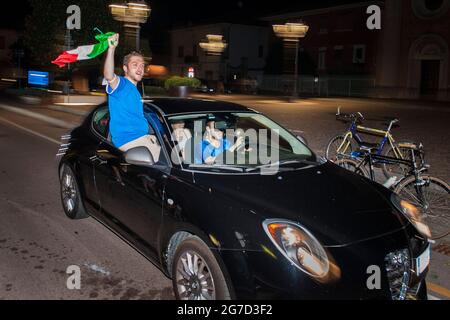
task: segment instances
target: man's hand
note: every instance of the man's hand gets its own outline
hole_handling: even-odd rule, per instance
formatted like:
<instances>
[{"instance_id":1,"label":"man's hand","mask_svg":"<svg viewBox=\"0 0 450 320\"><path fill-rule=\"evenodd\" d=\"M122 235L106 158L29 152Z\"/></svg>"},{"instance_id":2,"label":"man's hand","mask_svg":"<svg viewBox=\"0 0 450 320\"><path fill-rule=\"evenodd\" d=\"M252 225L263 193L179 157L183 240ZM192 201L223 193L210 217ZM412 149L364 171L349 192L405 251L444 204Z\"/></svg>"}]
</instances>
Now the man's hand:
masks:
<instances>
[{"instance_id":1,"label":"man's hand","mask_svg":"<svg viewBox=\"0 0 450 320\"><path fill-rule=\"evenodd\" d=\"M230 152L235 152L239 147L243 145L245 141L244 137L240 136L236 139L236 142L232 147L227 150Z\"/></svg>"},{"instance_id":2,"label":"man's hand","mask_svg":"<svg viewBox=\"0 0 450 320\"><path fill-rule=\"evenodd\" d=\"M108 45L110 49L116 49L119 43L119 34L117 33L112 36L108 38Z\"/></svg>"},{"instance_id":3,"label":"man's hand","mask_svg":"<svg viewBox=\"0 0 450 320\"><path fill-rule=\"evenodd\" d=\"M113 91L116 88L119 82L118 78L114 73L114 61L115 49L118 45L119 41L119 34L116 34L108 38L108 44L109 48L107 54L104 67L104 77L109 84Z\"/></svg>"},{"instance_id":4,"label":"man's hand","mask_svg":"<svg viewBox=\"0 0 450 320\"><path fill-rule=\"evenodd\" d=\"M241 146L245 141L244 137L240 136L236 139L236 144L237 146Z\"/></svg>"}]
</instances>

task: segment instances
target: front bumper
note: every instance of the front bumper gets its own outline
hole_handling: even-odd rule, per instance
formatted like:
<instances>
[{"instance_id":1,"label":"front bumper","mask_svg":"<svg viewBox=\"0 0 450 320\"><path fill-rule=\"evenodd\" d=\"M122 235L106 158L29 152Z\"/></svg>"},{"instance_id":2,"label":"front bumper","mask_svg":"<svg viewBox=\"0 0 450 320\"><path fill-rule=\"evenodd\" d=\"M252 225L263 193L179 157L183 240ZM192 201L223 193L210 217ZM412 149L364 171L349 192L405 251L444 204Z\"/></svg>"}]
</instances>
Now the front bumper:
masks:
<instances>
[{"instance_id":1,"label":"front bumper","mask_svg":"<svg viewBox=\"0 0 450 320\"><path fill-rule=\"evenodd\" d=\"M355 300L378 299L394 300L413 299L427 299L425 280L428 268L418 275L414 269L414 259L420 256L428 247L428 242L420 238L412 226L408 226L403 230L375 239L365 241L342 247L327 247L326 249L334 264L333 276L326 280L313 279L298 269L280 253L268 242L264 243L265 250L227 251L222 251L221 255L227 269L237 299L294 299L317 300ZM392 272L392 265L388 266L386 258L400 250L408 253L406 263L399 263L397 272Z\"/></svg>"}]
</instances>

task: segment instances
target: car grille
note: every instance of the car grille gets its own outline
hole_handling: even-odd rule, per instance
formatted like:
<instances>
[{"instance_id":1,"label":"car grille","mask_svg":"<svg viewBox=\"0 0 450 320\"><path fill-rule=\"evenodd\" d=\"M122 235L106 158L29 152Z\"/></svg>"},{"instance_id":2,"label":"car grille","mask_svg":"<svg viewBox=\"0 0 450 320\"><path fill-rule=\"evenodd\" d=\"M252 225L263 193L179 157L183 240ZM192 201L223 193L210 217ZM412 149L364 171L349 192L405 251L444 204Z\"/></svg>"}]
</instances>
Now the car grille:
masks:
<instances>
[{"instance_id":1,"label":"car grille","mask_svg":"<svg viewBox=\"0 0 450 320\"><path fill-rule=\"evenodd\" d=\"M393 300L404 300L410 295L409 284L411 273L411 261L409 251L406 249L401 250L389 253L385 258L385 265L390 288L391 295Z\"/></svg>"}]
</instances>

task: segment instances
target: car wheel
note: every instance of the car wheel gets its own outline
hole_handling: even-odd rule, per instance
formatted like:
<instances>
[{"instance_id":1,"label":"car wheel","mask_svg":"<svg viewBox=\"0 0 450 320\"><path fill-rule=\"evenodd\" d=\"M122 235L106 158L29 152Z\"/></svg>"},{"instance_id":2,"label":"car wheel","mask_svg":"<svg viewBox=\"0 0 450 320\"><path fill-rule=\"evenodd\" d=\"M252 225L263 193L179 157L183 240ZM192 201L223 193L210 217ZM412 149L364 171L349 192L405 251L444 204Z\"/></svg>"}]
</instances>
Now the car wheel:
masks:
<instances>
[{"instance_id":1,"label":"car wheel","mask_svg":"<svg viewBox=\"0 0 450 320\"><path fill-rule=\"evenodd\" d=\"M60 175L60 189L62 205L65 213L70 219L80 219L87 218L88 215L82 203L81 196L75 175L72 169L68 165L64 164L61 168Z\"/></svg>"},{"instance_id":2,"label":"car wheel","mask_svg":"<svg viewBox=\"0 0 450 320\"><path fill-rule=\"evenodd\" d=\"M176 249L172 266L172 279L175 295L178 300L231 300L230 293L223 273L215 257L206 244L199 237L193 236L181 242Z\"/></svg>"}]
</instances>

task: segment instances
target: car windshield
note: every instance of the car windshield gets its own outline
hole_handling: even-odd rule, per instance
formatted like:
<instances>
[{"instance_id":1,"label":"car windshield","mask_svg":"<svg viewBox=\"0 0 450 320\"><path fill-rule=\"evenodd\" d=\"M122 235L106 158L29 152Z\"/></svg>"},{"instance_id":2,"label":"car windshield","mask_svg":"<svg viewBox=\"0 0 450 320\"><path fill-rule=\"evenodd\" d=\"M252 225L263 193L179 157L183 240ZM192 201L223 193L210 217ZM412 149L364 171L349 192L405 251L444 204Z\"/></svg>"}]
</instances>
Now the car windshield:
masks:
<instances>
[{"instance_id":1,"label":"car windshield","mask_svg":"<svg viewBox=\"0 0 450 320\"><path fill-rule=\"evenodd\" d=\"M310 149L288 131L265 116L254 112L211 112L213 113L189 114L172 116L167 118L171 131L172 139L175 145L173 159L178 158L182 165L191 169L214 170L240 172L251 172L276 167L290 170L316 164L316 157Z\"/></svg>"}]
</instances>

